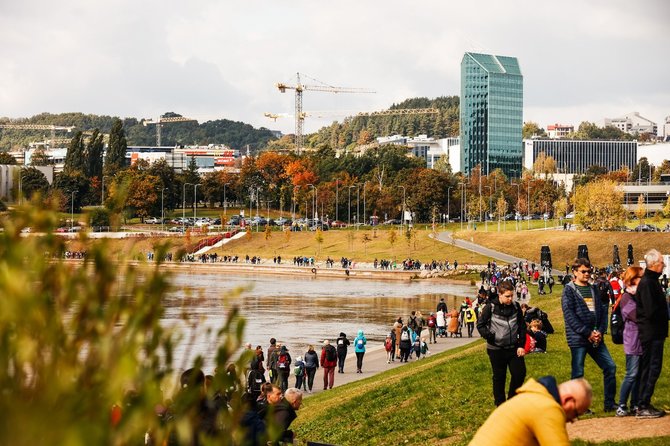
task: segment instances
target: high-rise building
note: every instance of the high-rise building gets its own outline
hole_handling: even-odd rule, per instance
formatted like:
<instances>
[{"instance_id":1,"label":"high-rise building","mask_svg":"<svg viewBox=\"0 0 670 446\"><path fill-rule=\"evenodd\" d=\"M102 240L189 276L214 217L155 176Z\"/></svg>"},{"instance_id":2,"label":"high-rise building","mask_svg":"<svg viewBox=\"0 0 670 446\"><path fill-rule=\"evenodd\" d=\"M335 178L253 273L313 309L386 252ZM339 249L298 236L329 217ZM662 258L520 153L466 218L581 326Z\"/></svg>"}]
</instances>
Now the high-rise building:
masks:
<instances>
[{"instance_id":1,"label":"high-rise building","mask_svg":"<svg viewBox=\"0 0 670 446\"><path fill-rule=\"evenodd\" d=\"M469 175L477 165L481 165L483 174L488 174L499 167L509 176L518 177L521 173L523 149L522 135L523 117L523 77L517 59L513 57L489 55L468 52L464 55L461 65L460 139L461 143L461 161L462 171Z\"/></svg>"}]
</instances>

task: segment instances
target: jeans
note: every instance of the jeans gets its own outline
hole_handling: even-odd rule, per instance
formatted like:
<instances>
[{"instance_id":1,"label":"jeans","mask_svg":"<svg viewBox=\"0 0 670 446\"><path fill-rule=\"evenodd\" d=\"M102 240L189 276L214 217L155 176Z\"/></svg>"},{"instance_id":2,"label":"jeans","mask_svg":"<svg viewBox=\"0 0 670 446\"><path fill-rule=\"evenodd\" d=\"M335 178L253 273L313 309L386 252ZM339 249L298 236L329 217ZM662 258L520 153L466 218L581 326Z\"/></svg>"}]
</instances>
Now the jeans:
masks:
<instances>
[{"instance_id":1,"label":"jeans","mask_svg":"<svg viewBox=\"0 0 670 446\"><path fill-rule=\"evenodd\" d=\"M357 371L361 371L362 369L363 358L365 354L365 352L354 352L356 353L357 363Z\"/></svg>"},{"instance_id":2,"label":"jeans","mask_svg":"<svg viewBox=\"0 0 670 446\"><path fill-rule=\"evenodd\" d=\"M429 343L436 343L436 327L429 327Z\"/></svg>"},{"instance_id":3,"label":"jeans","mask_svg":"<svg viewBox=\"0 0 670 446\"><path fill-rule=\"evenodd\" d=\"M334 373L335 367L323 367L324 375L324 390L328 389L329 388L333 389L332 388L334 384Z\"/></svg>"},{"instance_id":4,"label":"jeans","mask_svg":"<svg viewBox=\"0 0 670 446\"><path fill-rule=\"evenodd\" d=\"M344 366L347 352L345 351L337 353L338 357L338 372L343 373L344 371Z\"/></svg>"},{"instance_id":5,"label":"jeans","mask_svg":"<svg viewBox=\"0 0 670 446\"><path fill-rule=\"evenodd\" d=\"M619 405L626 407L629 396L630 396L630 409L638 405L638 392L639 382L638 378L639 372L639 366L641 357L637 355L626 355L626 373L621 385L620 392Z\"/></svg>"},{"instance_id":6,"label":"jeans","mask_svg":"<svg viewBox=\"0 0 670 446\"><path fill-rule=\"evenodd\" d=\"M307 380L307 385L309 390L311 391L313 387L314 379L316 372L317 368L306 368Z\"/></svg>"},{"instance_id":7,"label":"jeans","mask_svg":"<svg viewBox=\"0 0 670 446\"><path fill-rule=\"evenodd\" d=\"M658 339L645 342L643 342L643 354L640 361L639 398L639 406L645 408L650 406L656 383L661 373L663 358L664 339Z\"/></svg>"},{"instance_id":8,"label":"jeans","mask_svg":"<svg viewBox=\"0 0 670 446\"><path fill-rule=\"evenodd\" d=\"M615 407L616 379L616 366L605 344L601 342L596 348L592 345L577 347L571 347L572 364L571 379L582 378L584 375L584 366L586 354L590 356L603 371L604 387L604 407L606 410Z\"/></svg>"},{"instance_id":9,"label":"jeans","mask_svg":"<svg viewBox=\"0 0 670 446\"><path fill-rule=\"evenodd\" d=\"M410 351L411 347L409 346L405 347L401 347L400 350L400 358L401 362L403 361L407 362L408 358L409 360Z\"/></svg>"},{"instance_id":10,"label":"jeans","mask_svg":"<svg viewBox=\"0 0 670 446\"><path fill-rule=\"evenodd\" d=\"M304 375L299 375L301 376L296 376L295 387L295 388L299 389L304 388L304 390L308 390L306 388L306 381Z\"/></svg>"},{"instance_id":11,"label":"jeans","mask_svg":"<svg viewBox=\"0 0 670 446\"><path fill-rule=\"evenodd\" d=\"M467 325L468 337L472 337L474 329L474 322L467 322Z\"/></svg>"},{"instance_id":12,"label":"jeans","mask_svg":"<svg viewBox=\"0 0 670 446\"><path fill-rule=\"evenodd\" d=\"M496 350L492 349L486 349L491 363L492 369L493 392L495 405L498 406L516 394L516 390L523 384L526 374L526 368L524 358L517 356L517 348ZM508 367L511 375L509 390L506 397L505 387L507 371Z\"/></svg>"}]
</instances>

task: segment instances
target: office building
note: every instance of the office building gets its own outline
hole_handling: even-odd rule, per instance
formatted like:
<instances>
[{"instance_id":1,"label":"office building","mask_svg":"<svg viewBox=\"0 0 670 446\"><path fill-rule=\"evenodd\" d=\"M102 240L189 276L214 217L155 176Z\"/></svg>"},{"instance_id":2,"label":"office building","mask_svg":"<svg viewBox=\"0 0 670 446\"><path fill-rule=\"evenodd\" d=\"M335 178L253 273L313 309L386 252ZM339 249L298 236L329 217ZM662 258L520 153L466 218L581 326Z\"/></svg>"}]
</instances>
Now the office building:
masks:
<instances>
[{"instance_id":1,"label":"office building","mask_svg":"<svg viewBox=\"0 0 670 446\"><path fill-rule=\"evenodd\" d=\"M462 170L468 176L477 165L482 165L482 172L486 175L499 167L509 176L516 177L520 176L523 153L522 132L523 120L523 78L517 58L511 57L472 53L464 54L461 64L460 143Z\"/></svg>"},{"instance_id":2,"label":"office building","mask_svg":"<svg viewBox=\"0 0 670 446\"><path fill-rule=\"evenodd\" d=\"M637 112L632 112L617 118L605 118L604 122L605 126L613 126L624 132L632 135L639 134L646 134L657 135L658 126L655 122L643 117Z\"/></svg>"},{"instance_id":3,"label":"office building","mask_svg":"<svg viewBox=\"0 0 670 446\"><path fill-rule=\"evenodd\" d=\"M552 124L547 126L547 136L551 139L558 139L566 137L569 134L574 132L574 125L567 125L561 124L555 123L557 124Z\"/></svg>"},{"instance_id":4,"label":"office building","mask_svg":"<svg viewBox=\"0 0 670 446\"><path fill-rule=\"evenodd\" d=\"M525 140L524 167L531 170L540 152L550 156L555 160L557 169L562 173L575 174L583 174L591 166L597 165L604 167L609 171L619 170L623 165L632 170L638 161L638 141L600 140L574 140L531 139Z\"/></svg>"}]
</instances>

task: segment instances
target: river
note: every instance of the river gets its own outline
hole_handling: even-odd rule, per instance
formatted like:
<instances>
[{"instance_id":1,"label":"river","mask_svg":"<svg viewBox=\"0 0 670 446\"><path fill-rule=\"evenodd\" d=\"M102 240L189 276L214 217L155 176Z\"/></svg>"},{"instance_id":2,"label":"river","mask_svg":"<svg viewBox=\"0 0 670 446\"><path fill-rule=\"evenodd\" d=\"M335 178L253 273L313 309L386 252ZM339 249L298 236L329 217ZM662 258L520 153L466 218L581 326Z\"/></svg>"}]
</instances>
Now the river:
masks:
<instances>
[{"instance_id":1,"label":"river","mask_svg":"<svg viewBox=\"0 0 670 446\"><path fill-rule=\"evenodd\" d=\"M405 320L412 310L420 310L426 318L442 297L450 308L459 305L465 296L476 297L476 288L466 284L451 284L420 280L411 282L334 279L307 277L285 278L287 277L175 272L171 277L174 289L165 300L164 326L180 328L185 335L175 350L175 364L178 368L186 355L203 354L206 368L211 367L216 346L206 334L207 328L215 332L223 323L227 312L236 304L247 321L244 341L267 348L271 336L286 345L294 357L305 352L309 344L318 345L325 339L334 340L343 331L352 341L359 329L363 329L370 345L380 344L390 330L392 324L400 315ZM182 315L187 315L193 322L191 329L183 322ZM246 290L236 295L235 290L241 288Z\"/></svg>"}]
</instances>

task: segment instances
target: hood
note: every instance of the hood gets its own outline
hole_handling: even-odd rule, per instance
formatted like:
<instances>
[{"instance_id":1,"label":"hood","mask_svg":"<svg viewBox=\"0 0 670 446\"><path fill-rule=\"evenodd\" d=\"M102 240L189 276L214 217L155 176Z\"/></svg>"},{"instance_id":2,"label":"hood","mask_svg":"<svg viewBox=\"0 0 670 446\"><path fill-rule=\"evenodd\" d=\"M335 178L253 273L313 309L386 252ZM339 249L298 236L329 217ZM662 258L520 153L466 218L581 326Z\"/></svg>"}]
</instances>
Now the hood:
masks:
<instances>
[{"instance_id":1,"label":"hood","mask_svg":"<svg viewBox=\"0 0 670 446\"><path fill-rule=\"evenodd\" d=\"M288 351L288 348L286 346L282 345L281 350L282 354L283 353Z\"/></svg>"},{"instance_id":2,"label":"hood","mask_svg":"<svg viewBox=\"0 0 670 446\"><path fill-rule=\"evenodd\" d=\"M359 329L358 332L358 337L363 337L364 335L364 333L362 329Z\"/></svg>"},{"instance_id":3,"label":"hood","mask_svg":"<svg viewBox=\"0 0 670 446\"><path fill-rule=\"evenodd\" d=\"M551 376L546 376L537 380L537 381L531 378L521 387L517 390L517 394L527 393L528 394L533 394L544 397L549 397L563 410L560 404L560 398L555 378Z\"/></svg>"},{"instance_id":4,"label":"hood","mask_svg":"<svg viewBox=\"0 0 670 446\"><path fill-rule=\"evenodd\" d=\"M346 338L346 334L344 332L340 332L339 337Z\"/></svg>"}]
</instances>

